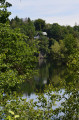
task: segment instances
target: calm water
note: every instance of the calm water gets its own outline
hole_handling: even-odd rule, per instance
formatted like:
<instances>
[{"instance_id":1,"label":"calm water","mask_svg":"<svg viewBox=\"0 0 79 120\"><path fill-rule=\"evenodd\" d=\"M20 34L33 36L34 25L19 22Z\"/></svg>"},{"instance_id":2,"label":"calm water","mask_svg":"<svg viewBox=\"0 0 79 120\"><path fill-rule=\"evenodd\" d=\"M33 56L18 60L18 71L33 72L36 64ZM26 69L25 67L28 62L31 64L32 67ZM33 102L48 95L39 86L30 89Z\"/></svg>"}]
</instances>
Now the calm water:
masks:
<instances>
[{"instance_id":1,"label":"calm water","mask_svg":"<svg viewBox=\"0 0 79 120\"><path fill-rule=\"evenodd\" d=\"M65 76L64 75L66 71L65 66L63 66L59 65L59 66L55 64L53 64L50 62L47 63L46 61L41 61L43 62L39 64L38 75L35 75L33 79L31 81L27 81L23 84L22 84L21 88L23 92L24 90L24 94L25 96L30 98L32 95L33 94L38 90L39 92L41 90L42 92L45 87L45 85L49 85L50 81L52 83L54 87L60 87L60 82L62 81L63 82ZM62 85L61 89L65 88L63 86Z\"/></svg>"},{"instance_id":2,"label":"calm water","mask_svg":"<svg viewBox=\"0 0 79 120\"><path fill-rule=\"evenodd\" d=\"M37 95L35 94L37 90L38 92L41 91L42 91L42 93L45 87L45 85L50 85L48 84L52 83L54 90L53 92L52 90L52 94L56 93L61 96L61 99L58 101L56 101L56 106L51 107L54 109L61 107L59 106L62 106L64 108L62 112L61 110L56 118L56 116L54 116L55 118L54 119L65 120L77 120L79 119L78 115L79 111L78 101L79 103L79 84L78 79L79 81L79 76L76 72L76 71L74 72L73 70L69 70L65 65L57 65L53 63L48 62L47 64L46 61L42 61L42 63L40 60L39 67L39 74L35 76L34 75L33 81L25 82L21 87L21 88L23 92L23 98L27 98L27 100L32 99L34 99L34 101L37 101ZM49 97L47 96L45 95L45 97Z\"/></svg>"},{"instance_id":3,"label":"calm water","mask_svg":"<svg viewBox=\"0 0 79 120\"><path fill-rule=\"evenodd\" d=\"M37 101L38 103L39 99L37 99L38 95L38 94L36 96L36 93L41 93L39 92L43 93L44 97L47 98L47 109L50 113L49 107L51 106L51 102L52 104L53 114L51 118L51 120L79 120L79 71L77 70L74 71L74 67L73 70L69 69L64 65L62 65L58 63L58 65L52 62L48 62L41 60L43 61L39 61L38 74L37 74L30 80L26 81L22 84L19 87L19 89L17 88L15 96L9 93L8 95L6 90L6 94L3 94L3 98L5 99L2 99L1 103L3 107L0 107L1 111L4 108L5 111L5 104L8 105L9 105L11 99L12 100L16 101L15 100L23 95L23 98L27 98L27 102L28 101L32 99L35 101L33 102ZM5 118L5 113L3 110L3 113L1 113L2 117L3 118ZM40 105L44 106L45 105L40 103L37 105L41 106ZM45 88L47 92L44 92ZM36 106L35 109L37 110ZM39 108L42 109L42 107ZM8 104L6 103L9 102ZM47 86L47 90L46 88Z\"/></svg>"}]
</instances>

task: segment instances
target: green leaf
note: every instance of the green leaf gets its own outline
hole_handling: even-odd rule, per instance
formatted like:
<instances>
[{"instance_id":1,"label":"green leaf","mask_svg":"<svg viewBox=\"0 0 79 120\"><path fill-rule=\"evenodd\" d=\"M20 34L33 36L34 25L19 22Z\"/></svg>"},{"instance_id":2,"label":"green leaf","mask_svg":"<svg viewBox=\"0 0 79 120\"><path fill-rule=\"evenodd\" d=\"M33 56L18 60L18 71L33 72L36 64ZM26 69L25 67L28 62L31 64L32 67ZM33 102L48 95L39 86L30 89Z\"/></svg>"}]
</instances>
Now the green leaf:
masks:
<instances>
[{"instance_id":1,"label":"green leaf","mask_svg":"<svg viewBox=\"0 0 79 120\"><path fill-rule=\"evenodd\" d=\"M9 113L12 113L10 114L14 115L14 112L10 110L9 109Z\"/></svg>"},{"instance_id":2,"label":"green leaf","mask_svg":"<svg viewBox=\"0 0 79 120\"><path fill-rule=\"evenodd\" d=\"M15 115L14 118L16 118L21 117L19 115Z\"/></svg>"}]
</instances>

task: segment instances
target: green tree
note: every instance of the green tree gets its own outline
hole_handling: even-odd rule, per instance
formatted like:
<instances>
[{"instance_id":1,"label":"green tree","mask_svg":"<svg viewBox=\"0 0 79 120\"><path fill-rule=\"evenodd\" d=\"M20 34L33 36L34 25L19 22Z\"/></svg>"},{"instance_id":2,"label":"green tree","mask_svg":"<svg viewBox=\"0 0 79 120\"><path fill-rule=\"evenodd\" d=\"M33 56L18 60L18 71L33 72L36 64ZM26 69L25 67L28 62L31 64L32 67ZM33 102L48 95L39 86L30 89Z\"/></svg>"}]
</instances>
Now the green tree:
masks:
<instances>
[{"instance_id":1,"label":"green tree","mask_svg":"<svg viewBox=\"0 0 79 120\"><path fill-rule=\"evenodd\" d=\"M62 39L62 35L61 26L56 23L52 24L51 26L47 31L48 36L49 38L53 38L58 41L61 39Z\"/></svg>"},{"instance_id":2,"label":"green tree","mask_svg":"<svg viewBox=\"0 0 79 120\"><path fill-rule=\"evenodd\" d=\"M16 28L20 29L21 33L23 33L31 39L33 39L35 34L35 28L33 23L34 22L29 19L31 18L24 19L26 20L21 19L16 16L15 18L10 21L10 24L11 28L15 29Z\"/></svg>"},{"instance_id":3,"label":"green tree","mask_svg":"<svg viewBox=\"0 0 79 120\"><path fill-rule=\"evenodd\" d=\"M0 23L0 54L1 58L0 56L1 61L0 76L1 76L0 79L0 85L4 86L4 82L5 84L5 86L15 86L18 82L19 81L19 83L23 81L26 77L26 80L28 77L28 79L33 75L34 71L35 70L32 71L33 68L34 70L34 62L35 64L36 60L35 54L37 51L37 49L35 45L34 40L30 46L27 42L27 39L28 37L21 33L20 30L14 29L16 30L12 30L9 25L8 25L5 23ZM1 11L3 11L4 7L5 2L6 3L5 0L0 2L2 3L0 4L3 4ZM7 18L5 13L4 15L4 19ZM15 19L19 20L18 18ZM8 4L5 5L9 6L8 5ZM31 63L31 67L30 65ZM20 81L18 80L20 79Z\"/></svg>"},{"instance_id":4,"label":"green tree","mask_svg":"<svg viewBox=\"0 0 79 120\"><path fill-rule=\"evenodd\" d=\"M0 0L0 23L6 23L8 20L8 18L11 13L12 12L8 12L7 10L7 7L13 6L9 3L5 1L7 0Z\"/></svg>"},{"instance_id":5,"label":"green tree","mask_svg":"<svg viewBox=\"0 0 79 120\"><path fill-rule=\"evenodd\" d=\"M47 55L49 52L48 45L49 47L49 42L47 37L42 35L41 34L39 41L39 51L40 51L42 55Z\"/></svg>"},{"instance_id":6,"label":"green tree","mask_svg":"<svg viewBox=\"0 0 79 120\"><path fill-rule=\"evenodd\" d=\"M64 44L63 40L58 41L60 42L56 41L55 41L53 45L51 47L51 52L50 53L52 58L53 56L53 59L58 60L63 60L64 61L65 56L66 48Z\"/></svg>"},{"instance_id":7,"label":"green tree","mask_svg":"<svg viewBox=\"0 0 79 120\"><path fill-rule=\"evenodd\" d=\"M21 31L22 33L24 30L25 35L26 35L31 39L33 39L35 34L35 27L33 21L29 20L31 19L29 18L27 19L27 23L26 23L22 26Z\"/></svg>"},{"instance_id":8,"label":"green tree","mask_svg":"<svg viewBox=\"0 0 79 120\"><path fill-rule=\"evenodd\" d=\"M74 35L70 34L66 36L65 35L64 42L65 46L67 49L66 55L67 54L68 55L73 54L76 50L77 45L76 44L76 39L72 36Z\"/></svg>"},{"instance_id":9,"label":"green tree","mask_svg":"<svg viewBox=\"0 0 79 120\"><path fill-rule=\"evenodd\" d=\"M68 25L67 27L66 25L67 30L69 34L73 34L73 32L74 32L72 27Z\"/></svg>"},{"instance_id":10,"label":"green tree","mask_svg":"<svg viewBox=\"0 0 79 120\"><path fill-rule=\"evenodd\" d=\"M38 19L34 21L35 29L35 30L40 31L44 31L45 27L45 21L41 19Z\"/></svg>"},{"instance_id":11,"label":"green tree","mask_svg":"<svg viewBox=\"0 0 79 120\"><path fill-rule=\"evenodd\" d=\"M9 26L4 24L5 25L1 24L0 25L0 51L1 59L2 63L1 63L2 65L0 69L1 69L0 76L1 76L0 79L1 82L0 82L2 85L5 81L5 84L9 87L8 83L9 84L12 86L13 86L18 83L18 81L20 82L19 83L23 81L23 79L28 79L33 76L34 70L32 72L32 69L34 69L34 64L36 60L36 59L35 55L34 55L37 50L35 45L32 41L32 45L26 44L27 40L27 36L26 36L22 34L18 31L18 32L11 29L10 28ZM4 59L2 59L2 56L4 56ZM20 81L18 80L20 79Z\"/></svg>"}]
</instances>

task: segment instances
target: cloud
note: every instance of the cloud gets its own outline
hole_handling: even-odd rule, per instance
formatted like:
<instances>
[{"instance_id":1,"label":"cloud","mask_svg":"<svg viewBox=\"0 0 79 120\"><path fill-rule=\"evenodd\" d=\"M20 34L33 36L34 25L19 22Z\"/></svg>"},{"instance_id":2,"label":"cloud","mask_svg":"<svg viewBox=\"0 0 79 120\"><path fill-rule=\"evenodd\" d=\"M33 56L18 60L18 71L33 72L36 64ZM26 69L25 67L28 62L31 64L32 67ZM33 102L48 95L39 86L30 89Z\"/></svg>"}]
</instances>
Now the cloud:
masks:
<instances>
[{"instance_id":1,"label":"cloud","mask_svg":"<svg viewBox=\"0 0 79 120\"><path fill-rule=\"evenodd\" d=\"M68 24L74 23L76 22L78 18L77 17L79 13L79 0L6 0L11 3L12 3L13 7L8 10L12 12L11 18L16 16L16 15L21 18L30 17L32 19L40 18L44 18L50 21L52 20L52 17L54 21L60 21L60 24L62 20L62 23L67 23L65 24L70 23ZM70 21L71 19L71 23Z\"/></svg>"},{"instance_id":2,"label":"cloud","mask_svg":"<svg viewBox=\"0 0 79 120\"><path fill-rule=\"evenodd\" d=\"M45 19L46 23L52 23L50 24L57 23L61 25L67 25L74 26L76 22L77 25L79 25L79 15L70 15L72 16L67 16L53 17L49 17L43 18L41 19Z\"/></svg>"}]
</instances>

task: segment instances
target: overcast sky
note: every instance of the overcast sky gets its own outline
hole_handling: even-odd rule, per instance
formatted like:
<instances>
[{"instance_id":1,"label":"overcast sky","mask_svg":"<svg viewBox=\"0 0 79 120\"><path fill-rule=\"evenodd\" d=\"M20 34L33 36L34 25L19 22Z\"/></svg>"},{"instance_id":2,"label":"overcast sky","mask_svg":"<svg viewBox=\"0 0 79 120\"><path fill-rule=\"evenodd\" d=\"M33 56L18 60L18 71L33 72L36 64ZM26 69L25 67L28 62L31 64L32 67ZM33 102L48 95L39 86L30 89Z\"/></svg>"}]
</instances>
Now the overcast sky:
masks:
<instances>
[{"instance_id":1,"label":"overcast sky","mask_svg":"<svg viewBox=\"0 0 79 120\"><path fill-rule=\"evenodd\" d=\"M18 18L23 18L30 17L32 21L33 20L40 18L45 20L47 24L48 23L57 23L61 25L69 25L74 26L76 22L77 25L79 25L79 0L6 0L11 3L12 3L12 7L10 8L9 9L10 12L11 10L12 14L10 17L10 18L14 18L16 16L20 17Z\"/></svg>"}]
</instances>

